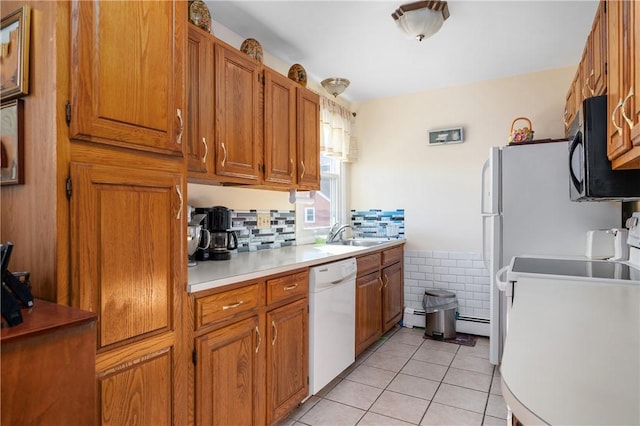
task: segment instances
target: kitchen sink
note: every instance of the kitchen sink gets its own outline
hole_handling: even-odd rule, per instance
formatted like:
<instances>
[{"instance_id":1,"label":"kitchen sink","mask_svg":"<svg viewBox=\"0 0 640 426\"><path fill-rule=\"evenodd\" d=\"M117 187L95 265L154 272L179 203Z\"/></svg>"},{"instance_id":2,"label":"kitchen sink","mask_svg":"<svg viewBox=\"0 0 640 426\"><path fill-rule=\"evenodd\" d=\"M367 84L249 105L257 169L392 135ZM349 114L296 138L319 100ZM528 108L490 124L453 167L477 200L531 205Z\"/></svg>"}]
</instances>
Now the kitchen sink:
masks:
<instances>
[{"instance_id":1,"label":"kitchen sink","mask_svg":"<svg viewBox=\"0 0 640 426\"><path fill-rule=\"evenodd\" d=\"M345 246L364 247L373 247L388 242L388 240L382 240L360 239L350 239L346 240L340 240L328 243L328 245L341 245Z\"/></svg>"}]
</instances>

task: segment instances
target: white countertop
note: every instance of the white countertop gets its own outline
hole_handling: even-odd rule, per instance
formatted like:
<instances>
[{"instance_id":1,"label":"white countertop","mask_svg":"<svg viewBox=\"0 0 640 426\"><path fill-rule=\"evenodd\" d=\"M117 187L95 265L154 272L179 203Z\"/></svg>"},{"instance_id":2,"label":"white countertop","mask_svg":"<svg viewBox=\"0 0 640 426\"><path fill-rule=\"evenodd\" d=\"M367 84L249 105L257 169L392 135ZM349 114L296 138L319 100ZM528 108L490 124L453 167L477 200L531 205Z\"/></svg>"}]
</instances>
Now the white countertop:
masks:
<instances>
[{"instance_id":1,"label":"white countertop","mask_svg":"<svg viewBox=\"0 0 640 426\"><path fill-rule=\"evenodd\" d=\"M636 282L600 282L577 280L551 280L535 277L520 277L514 288L514 300L508 322L508 328L501 368L503 396L522 424L583 425L640 425L640 285Z\"/></svg>"},{"instance_id":2,"label":"white countertop","mask_svg":"<svg viewBox=\"0 0 640 426\"><path fill-rule=\"evenodd\" d=\"M372 247L364 247L320 244L314 244L295 246L241 253L232 256L231 260L217 261L199 261L196 266L188 268L188 282L187 291L191 293L270 275L289 271L297 268L317 265L364 254L404 244L406 240L402 239L388 240Z\"/></svg>"}]
</instances>

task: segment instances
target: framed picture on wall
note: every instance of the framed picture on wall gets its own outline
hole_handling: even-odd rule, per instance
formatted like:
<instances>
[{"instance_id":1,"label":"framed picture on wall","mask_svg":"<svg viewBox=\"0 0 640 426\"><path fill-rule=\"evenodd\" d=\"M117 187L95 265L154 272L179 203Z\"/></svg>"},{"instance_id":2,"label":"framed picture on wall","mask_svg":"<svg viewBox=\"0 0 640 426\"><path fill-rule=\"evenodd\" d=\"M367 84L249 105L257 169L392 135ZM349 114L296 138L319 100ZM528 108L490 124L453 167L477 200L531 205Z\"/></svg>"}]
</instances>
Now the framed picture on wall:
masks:
<instances>
[{"instance_id":1,"label":"framed picture on wall","mask_svg":"<svg viewBox=\"0 0 640 426\"><path fill-rule=\"evenodd\" d=\"M29 72L30 15L30 7L25 5L21 8L2 18L0 26L0 100L1 102L23 96L28 94Z\"/></svg>"},{"instance_id":2,"label":"framed picture on wall","mask_svg":"<svg viewBox=\"0 0 640 426\"><path fill-rule=\"evenodd\" d=\"M0 185L20 184L24 183L24 157L23 134L24 117L23 112L23 101L19 99L14 100L3 103L0 109Z\"/></svg>"},{"instance_id":3,"label":"framed picture on wall","mask_svg":"<svg viewBox=\"0 0 640 426\"><path fill-rule=\"evenodd\" d=\"M444 129L439 130L435 130L429 131L429 145L438 145L447 144L464 143L463 127L458 128Z\"/></svg>"}]
</instances>

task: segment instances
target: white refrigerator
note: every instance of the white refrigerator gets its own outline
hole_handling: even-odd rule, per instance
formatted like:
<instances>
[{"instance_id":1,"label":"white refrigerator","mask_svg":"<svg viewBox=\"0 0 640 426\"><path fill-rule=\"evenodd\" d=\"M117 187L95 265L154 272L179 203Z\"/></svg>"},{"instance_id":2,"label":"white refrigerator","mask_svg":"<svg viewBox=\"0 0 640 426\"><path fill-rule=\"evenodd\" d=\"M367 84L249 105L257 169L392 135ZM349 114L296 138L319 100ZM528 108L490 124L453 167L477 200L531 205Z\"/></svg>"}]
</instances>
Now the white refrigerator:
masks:
<instances>
[{"instance_id":1,"label":"white refrigerator","mask_svg":"<svg viewBox=\"0 0 640 426\"><path fill-rule=\"evenodd\" d=\"M496 365L500 362L506 329L506 298L496 285L496 272L502 267L509 264L512 256L526 254L538 254L564 256L584 256L587 230L621 227L621 203L608 201L594 202L570 202L568 141L491 148L489 157L482 170L483 259L490 276L490 362ZM545 310L540 307L541 316Z\"/></svg>"}]
</instances>

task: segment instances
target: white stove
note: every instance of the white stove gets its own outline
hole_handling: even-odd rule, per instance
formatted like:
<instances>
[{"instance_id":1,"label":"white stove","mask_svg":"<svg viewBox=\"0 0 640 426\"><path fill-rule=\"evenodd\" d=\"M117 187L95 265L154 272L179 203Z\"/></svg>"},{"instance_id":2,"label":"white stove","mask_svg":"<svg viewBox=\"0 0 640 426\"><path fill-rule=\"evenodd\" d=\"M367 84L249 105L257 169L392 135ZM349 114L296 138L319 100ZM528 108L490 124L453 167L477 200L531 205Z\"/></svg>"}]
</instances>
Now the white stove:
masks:
<instances>
[{"instance_id":1,"label":"white stove","mask_svg":"<svg viewBox=\"0 0 640 426\"><path fill-rule=\"evenodd\" d=\"M640 212L634 212L631 218L626 221L628 254L628 259L622 260L600 260L590 259L584 256L560 256L526 255L514 256L509 265L502 268L496 274L496 283L498 288L506 294L506 310L505 335L508 334L509 317L516 291L518 279L525 277L536 277L548 280L566 280L620 284L640 285Z\"/></svg>"},{"instance_id":2,"label":"white stove","mask_svg":"<svg viewBox=\"0 0 640 426\"><path fill-rule=\"evenodd\" d=\"M513 257L509 266L502 268L496 275L499 289L507 292L507 297L512 296L509 284L517 281L518 277L534 275L557 279L580 279L596 281L626 281L640 284L640 212L636 212L626 221L628 254L628 259L609 259L599 260L576 256L572 257L568 256L563 257L536 255L522 255ZM501 278L506 275L506 279Z\"/></svg>"}]
</instances>

